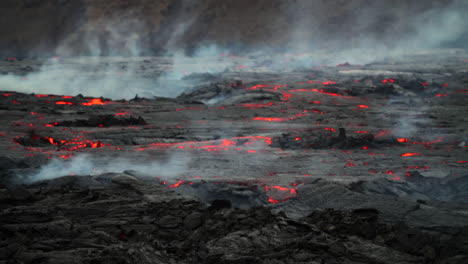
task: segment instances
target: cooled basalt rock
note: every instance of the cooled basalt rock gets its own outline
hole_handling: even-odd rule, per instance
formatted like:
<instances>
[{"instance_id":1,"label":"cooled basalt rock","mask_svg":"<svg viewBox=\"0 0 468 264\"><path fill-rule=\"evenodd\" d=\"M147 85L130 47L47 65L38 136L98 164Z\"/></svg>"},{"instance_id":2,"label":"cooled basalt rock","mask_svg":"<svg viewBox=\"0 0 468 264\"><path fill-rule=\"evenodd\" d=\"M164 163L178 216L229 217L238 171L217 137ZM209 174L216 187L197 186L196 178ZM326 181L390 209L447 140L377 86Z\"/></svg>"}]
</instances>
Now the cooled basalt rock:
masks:
<instances>
[{"instance_id":1,"label":"cooled basalt rock","mask_svg":"<svg viewBox=\"0 0 468 264\"><path fill-rule=\"evenodd\" d=\"M96 116L92 116L86 120L84 119L78 119L74 121L67 120L58 122L57 126L65 126L88 127L96 127L103 126L107 127L114 126L128 126L143 125L147 125L146 121L140 116L136 117L132 116L128 117L117 117L114 115L98 115Z\"/></svg>"},{"instance_id":2,"label":"cooled basalt rock","mask_svg":"<svg viewBox=\"0 0 468 264\"><path fill-rule=\"evenodd\" d=\"M282 97L280 93L271 92L258 90L259 91L245 91L246 86L240 80L233 80L231 81L224 81L220 83L214 83L195 88L191 91L185 92L176 98L179 100L184 101L192 101L190 100L201 101L209 104L228 105L259 101L263 100L266 101L280 101Z\"/></svg>"},{"instance_id":3,"label":"cooled basalt rock","mask_svg":"<svg viewBox=\"0 0 468 264\"><path fill-rule=\"evenodd\" d=\"M292 263L304 262L311 263L463 263L466 259L466 245L462 242L467 236L460 233L456 236L440 238L441 232L455 232L440 226L427 233L414 226L410 227L404 224L388 223L380 210L361 205L352 210L346 209L311 210L303 217L293 219L280 212L273 213L268 207L256 207L240 209L217 205L208 206L189 198L184 198L169 190L153 184L143 184L134 177L124 174L98 176L93 179L110 178L112 182L97 181L85 176L68 177L51 180L17 189L2 189L0 193L0 234L2 235L0 257L2 261L15 261L25 263L55 263L68 258L74 263L184 263ZM140 186L137 192L132 188L136 183ZM160 199L148 199L147 196L158 196Z\"/></svg>"}]
</instances>

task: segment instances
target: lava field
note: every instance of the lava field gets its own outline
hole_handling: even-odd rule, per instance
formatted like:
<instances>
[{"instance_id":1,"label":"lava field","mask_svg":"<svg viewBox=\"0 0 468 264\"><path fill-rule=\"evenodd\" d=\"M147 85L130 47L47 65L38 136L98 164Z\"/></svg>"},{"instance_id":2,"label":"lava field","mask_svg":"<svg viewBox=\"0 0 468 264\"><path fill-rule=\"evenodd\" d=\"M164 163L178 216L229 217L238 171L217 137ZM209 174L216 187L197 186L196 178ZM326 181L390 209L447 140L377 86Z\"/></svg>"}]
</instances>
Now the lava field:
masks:
<instances>
[{"instance_id":1,"label":"lava field","mask_svg":"<svg viewBox=\"0 0 468 264\"><path fill-rule=\"evenodd\" d=\"M182 77L158 85L179 87L182 92L174 96L163 97L140 93L132 99L119 99L118 92L106 98L83 94L53 94L33 93L11 89L0 92L0 207L0 263L340 263L468 263L468 55L463 49L436 49L395 56L359 66L345 62L315 66L297 66L299 61L317 57L310 54L269 58L259 55L245 57L223 54L218 58L187 60L188 70L174 69L165 57L119 59L53 58L54 67L76 67L88 79L99 78L102 65L136 69L128 79L157 80L165 71L178 70ZM50 60L9 58L0 62L0 73L16 76L20 86ZM125 73L105 78L124 78ZM282 59L281 68L273 59Z\"/></svg>"}]
</instances>

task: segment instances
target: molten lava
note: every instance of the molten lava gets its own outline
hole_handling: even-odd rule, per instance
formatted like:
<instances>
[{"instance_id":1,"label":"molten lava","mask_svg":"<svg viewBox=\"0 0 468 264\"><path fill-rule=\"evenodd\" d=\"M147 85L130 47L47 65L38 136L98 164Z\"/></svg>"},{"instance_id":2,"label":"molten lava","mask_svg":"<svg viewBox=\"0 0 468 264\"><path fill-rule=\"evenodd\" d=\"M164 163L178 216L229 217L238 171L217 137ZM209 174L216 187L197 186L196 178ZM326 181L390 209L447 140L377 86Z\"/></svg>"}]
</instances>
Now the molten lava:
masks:
<instances>
[{"instance_id":1,"label":"molten lava","mask_svg":"<svg viewBox=\"0 0 468 264\"><path fill-rule=\"evenodd\" d=\"M71 102L62 101L59 101L55 102L55 104L60 105L73 105L73 103Z\"/></svg>"},{"instance_id":2,"label":"molten lava","mask_svg":"<svg viewBox=\"0 0 468 264\"><path fill-rule=\"evenodd\" d=\"M422 155L419 153L405 153L400 156L404 157L417 156Z\"/></svg>"},{"instance_id":3,"label":"molten lava","mask_svg":"<svg viewBox=\"0 0 468 264\"><path fill-rule=\"evenodd\" d=\"M98 98L93 98L95 99L92 99L85 103L83 103L81 104L87 106L98 105L105 105L106 103L107 102L103 102L102 99Z\"/></svg>"}]
</instances>

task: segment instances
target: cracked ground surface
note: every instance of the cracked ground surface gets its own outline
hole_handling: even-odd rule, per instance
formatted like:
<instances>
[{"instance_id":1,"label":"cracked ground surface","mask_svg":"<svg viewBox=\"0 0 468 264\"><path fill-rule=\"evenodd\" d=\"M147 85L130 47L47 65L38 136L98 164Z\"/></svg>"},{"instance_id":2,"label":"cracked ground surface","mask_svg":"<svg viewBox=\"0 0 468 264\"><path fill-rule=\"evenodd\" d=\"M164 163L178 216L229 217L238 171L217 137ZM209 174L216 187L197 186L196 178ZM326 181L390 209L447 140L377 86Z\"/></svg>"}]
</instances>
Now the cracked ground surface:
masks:
<instances>
[{"instance_id":1,"label":"cracked ground surface","mask_svg":"<svg viewBox=\"0 0 468 264\"><path fill-rule=\"evenodd\" d=\"M55 66L80 71L85 81L101 83L104 65L125 70L122 76L108 71L106 76L128 86L129 93L139 92L140 96L130 100L118 100L119 94L109 94L110 99L69 94L20 93L10 89L0 93L0 132L2 184L2 231L5 235L3 257L26 263L57 263L66 256L77 256L78 262L109 263L116 257L128 262L155 263L223 262L242 263L426 263L466 263L466 183L468 161L467 148L468 56L463 50L435 50L364 65L352 65L344 62L331 66L296 66L313 55L289 58L293 62L280 67L261 57L207 59L204 64L188 61L176 67L166 58L146 58L88 60L81 58L53 62ZM49 61L2 61L0 70L18 75L18 85L39 80L24 73L38 71ZM155 85L158 92L172 86L185 91L171 98L149 96L148 84ZM186 77L163 80L157 78L170 68ZM134 90L129 80L142 79ZM35 242L42 235L49 242ZM84 216L95 219L96 223L90 223ZM210 228L224 231L211 233Z\"/></svg>"}]
</instances>

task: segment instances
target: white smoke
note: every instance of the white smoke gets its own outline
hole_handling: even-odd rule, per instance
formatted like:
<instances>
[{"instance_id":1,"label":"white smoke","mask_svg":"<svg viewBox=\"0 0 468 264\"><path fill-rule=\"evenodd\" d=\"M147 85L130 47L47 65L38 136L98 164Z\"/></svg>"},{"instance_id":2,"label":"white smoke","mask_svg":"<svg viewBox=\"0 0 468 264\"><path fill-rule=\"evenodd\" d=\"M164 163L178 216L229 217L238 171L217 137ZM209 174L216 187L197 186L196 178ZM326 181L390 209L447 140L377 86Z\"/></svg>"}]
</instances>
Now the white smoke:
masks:
<instances>
[{"instance_id":1,"label":"white smoke","mask_svg":"<svg viewBox=\"0 0 468 264\"><path fill-rule=\"evenodd\" d=\"M22 181L28 183L51 179L69 175L97 175L111 172L120 173L126 170L135 170L151 176L166 178L173 178L187 171L191 159L188 155L173 153L168 159L160 160L155 160L154 157L146 157L145 159L133 160L121 157L111 159L107 158L101 158L87 154L80 154L68 160L54 159L47 164L41 167L38 172L31 176L27 175L19 176Z\"/></svg>"}]
</instances>

